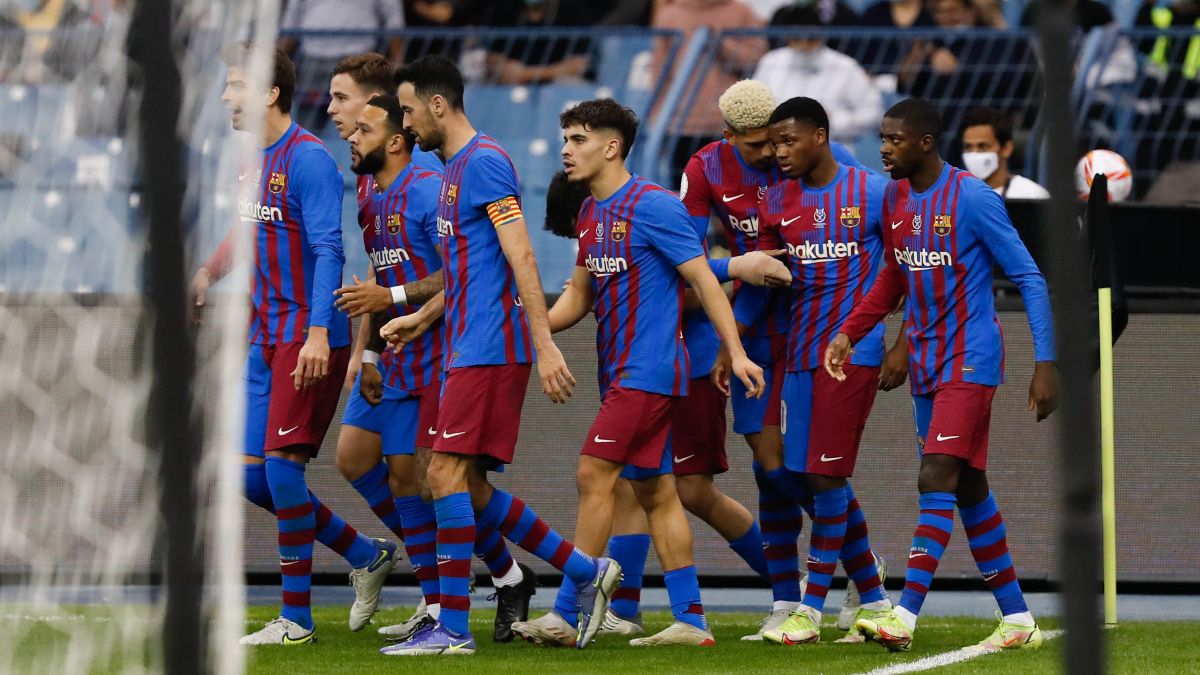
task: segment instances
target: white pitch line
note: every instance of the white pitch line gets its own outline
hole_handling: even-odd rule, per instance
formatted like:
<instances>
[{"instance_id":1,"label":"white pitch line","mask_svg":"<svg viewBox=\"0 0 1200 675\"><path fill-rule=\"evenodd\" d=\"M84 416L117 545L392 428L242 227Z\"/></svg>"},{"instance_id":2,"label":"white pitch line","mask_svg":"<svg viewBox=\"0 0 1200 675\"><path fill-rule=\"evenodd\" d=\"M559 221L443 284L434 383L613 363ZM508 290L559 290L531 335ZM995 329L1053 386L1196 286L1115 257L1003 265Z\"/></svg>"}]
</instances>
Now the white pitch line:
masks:
<instances>
[{"instance_id":1,"label":"white pitch line","mask_svg":"<svg viewBox=\"0 0 1200 675\"><path fill-rule=\"evenodd\" d=\"M997 652L986 652L965 648L922 658L917 660L876 669L860 675L896 675L930 670L962 662ZM1043 631L1043 638L1047 641L1055 639L1063 633L1061 629Z\"/></svg>"}]
</instances>

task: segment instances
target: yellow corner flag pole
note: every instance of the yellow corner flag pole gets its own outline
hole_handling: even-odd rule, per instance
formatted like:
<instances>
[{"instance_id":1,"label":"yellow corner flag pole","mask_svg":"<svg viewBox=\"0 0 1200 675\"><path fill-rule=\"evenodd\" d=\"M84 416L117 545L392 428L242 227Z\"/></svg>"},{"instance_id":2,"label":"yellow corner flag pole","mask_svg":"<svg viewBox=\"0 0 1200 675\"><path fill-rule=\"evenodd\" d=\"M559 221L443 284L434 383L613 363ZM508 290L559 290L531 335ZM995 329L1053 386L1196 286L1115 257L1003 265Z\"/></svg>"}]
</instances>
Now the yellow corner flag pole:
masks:
<instances>
[{"instance_id":1,"label":"yellow corner flag pole","mask_svg":"<svg viewBox=\"0 0 1200 675\"><path fill-rule=\"evenodd\" d=\"M1111 287L1098 288L1100 366L1100 395L1102 503L1103 543L1104 607L1105 624L1111 627L1117 625L1117 583L1115 468L1113 355Z\"/></svg>"}]
</instances>

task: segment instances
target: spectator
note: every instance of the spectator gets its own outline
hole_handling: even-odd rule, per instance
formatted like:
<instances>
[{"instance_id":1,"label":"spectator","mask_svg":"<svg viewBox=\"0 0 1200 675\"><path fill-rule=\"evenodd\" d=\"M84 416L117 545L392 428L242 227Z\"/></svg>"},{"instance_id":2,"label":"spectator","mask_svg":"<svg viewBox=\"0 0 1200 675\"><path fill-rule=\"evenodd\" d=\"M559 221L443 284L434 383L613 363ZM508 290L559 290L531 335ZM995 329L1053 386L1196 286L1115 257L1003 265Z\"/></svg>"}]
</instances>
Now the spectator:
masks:
<instances>
[{"instance_id":1,"label":"spectator","mask_svg":"<svg viewBox=\"0 0 1200 675\"><path fill-rule=\"evenodd\" d=\"M882 96L870 77L854 59L830 48L818 37L789 38L787 46L770 51L761 59L752 77L768 86L778 101L803 96L815 99L823 105L833 123L829 132L834 139L851 143L860 135L877 132L883 113ZM791 17L794 26L811 28L821 26L821 20L815 8L810 5L794 9Z\"/></svg>"},{"instance_id":2,"label":"spectator","mask_svg":"<svg viewBox=\"0 0 1200 675\"><path fill-rule=\"evenodd\" d=\"M725 124L716 105L712 105L726 89L752 70L755 64L765 51L765 41L755 38L724 39L720 45L713 66L704 73L695 75L704 78L694 99L697 103L688 110L682 126L682 134L675 148L672 166L673 175L681 175L684 166L695 150L723 131ZM717 29L757 28L763 25L748 5L738 0L675 0L659 7L654 16L653 27L683 31L686 40L701 26ZM666 57L666 45L660 43L655 52L653 72L659 72Z\"/></svg>"},{"instance_id":3,"label":"spectator","mask_svg":"<svg viewBox=\"0 0 1200 675\"><path fill-rule=\"evenodd\" d=\"M532 36L506 37L489 46L488 65L494 79L504 84L537 84L556 81L582 80L590 64L591 41L583 35L566 36ZM493 25L520 29L581 27L589 25L591 17L587 14L580 0L502 0L496 4L499 21Z\"/></svg>"},{"instance_id":4,"label":"spectator","mask_svg":"<svg viewBox=\"0 0 1200 675\"><path fill-rule=\"evenodd\" d=\"M1114 22L1114 18L1109 8L1096 0L1067 0L1068 4L1072 5L1077 24L1085 33L1095 28L1105 26ZM1020 25L1026 27L1036 26L1041 3L1039 0L1033 0L1027 5L1020 18Z\"/></svg>"},{"instance_id":5,"label":"spectator","mask_svg":"<svg viewBox=\"0 0 1200 675\"><path fill-rule=\"evenodd\" d=\"M933 27L935 24L932 16L926 8L923 0L881 0L866 8L861 17L861 24L865 26L888 28Z\"/></svg>"},{"instance_id":6,"label":"spectator","mask_svg":"<svg viewBox=\"0 0 1200 675\"><path fill-rule=\"evenodd\" d=\"M281 31L314 30L400 31L405 25L401 0L289 0L283 14L281 25ZM316 68L321 79L327 78L329 70L340 58L352 54L376 51L379 41L377 34L364 36L310 37L300 40L299 49L292 57L298 64L306 59L325 62L325 67ZM398 63L402 54L402 40L397 36L388 40L388 57L394 63ZM297 48L297 38L286 37L280 40L280 47L290 54Z\"/></svg>"},{"instance_id":7,"label":"spectator","mask_svg":"<svg viewBox=\"0 0 1200 675\"><path fill-rule=\"evenodd\" d=\"M813 8L819 18L819 25L835 27L859 26L860 17L855 11L839 0L793 0L792 2L782 5L772 14L769 25L773 27L798 25L793 17L799 12Z\"/></svg>"},{"instance_id":8,"label":"spectator","mask_svg":"<svg viewBox=\"0 0 1200 675\"><path fill-rule=\"evenodd\" d=\"M929 29L937 27L933 17L925 5L924 0L882 0L866 8L860 21L863 26L891 29ZM893 92L896 88L896 76L905 57L912 50L913 38L897 33L892 33L885 36L866 38L867 46L858 53L871 56L861 64L871 73L878 76L886 76L888 83L887 89Z\"/></svg>"},{"instance_id":9,"label":"spectator","mask_svg":"<svg viewBox=\"0 0 1200 675\"><path fill-rule=\"evenodd\" d=\"M1011 123L1007 116L991 108L970 109L963 118L961 135L963 160L966 169L989 185L993 190L1006 199L1045 199L1050 196L1046 189L1034 181L1009 171L1008 162L1014 151Z\"/></svg>"},{"instance_id":10,"label":"spectator","mask_svg":"<svg viewBox=\"0 0 1200 675\"><path fill-rule=\"evenodd\" d=\"M654 4L651 0L595 0L587 4L592 16L587 24L598 26L648 26L651 20L651 16Z\"/></svg>"}]
</instances>

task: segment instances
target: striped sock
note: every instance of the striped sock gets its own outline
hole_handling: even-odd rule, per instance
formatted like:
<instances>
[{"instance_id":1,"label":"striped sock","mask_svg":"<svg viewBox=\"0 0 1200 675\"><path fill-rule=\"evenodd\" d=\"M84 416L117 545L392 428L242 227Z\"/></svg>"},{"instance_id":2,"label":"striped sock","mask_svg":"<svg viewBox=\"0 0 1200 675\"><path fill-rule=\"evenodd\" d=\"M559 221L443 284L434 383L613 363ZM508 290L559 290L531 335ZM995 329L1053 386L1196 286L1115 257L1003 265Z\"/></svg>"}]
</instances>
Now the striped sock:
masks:
<instances>
[{"instance_id":1,"label":"striped sock","mask_svg":"<svg viewBox=\"0 0 1200 675\"><path fill-rule=\"evenodd\" d=\"M508 539L547 562L562 572L578 585L591 583L595 576L597 568L594 560L579 550L553 530L519 499L499 489L494 489L492 497L480 517L481 523L498 529Z\"/></svg>"},{"instance_id":2,"label":"striped sock","mask_svg":"<svg viewBox=\"0 0 1200 675\"><path fill-rule=\"evenodd\" d=\"M757 522L752 522L751 526L741 537L729 542L730 548L742 558L754 572L763 577L769 579L770 575L764 551L763 537Z\"/></svg>"},{"instance_id":3,"label":"striped sock","mask_svg":"<svg viewBox=\"0 0 1200 675\"><path fill-rule=\"evenodd\" d=\"M801 599L799 587L800 572L797 541L803 526L803 513L795 497L781 489L778 477L788 469L782 468L766 473L758 463L753 463L754 473L759 489L759 502L761 530L769 580L775 602L799 603Z\"/></svg>"},{"instance_id":4,"label":"striped sock","mask_svg":"<svg viewBox=\"0 0 1200 675\"><path fill-rule=\"evenodd\" d=\"M959 508L971 551L981 575L994 596L1004 617L1028 611L1006 541L1006 526L991 492L979 505Z\"/></svg>"},{"instance_id":5,"label":"striped sock","mask_svg":"<svg viewBox=\"0 0 1200 675\"><path fill-rule=\"evenodd\" d=\"M513 569L515 562L505 543L503 536L497 529L481 522L477 522L477 533L474 548L474 554L484 562L488 569L494 580L503 577Z\"/></svg>"},{"instance_id":6,"label":"striped sock","mask_svg":"<svg viewBox=\"0 0 1200 675\"><path fill-rule=\"evenodd\" d=\"M664 580L674 619L707 631L707 623L702 604L696 570L694 566L689 566L665 572Z\"/></svg>"},{"instance_id":7,"label":"striped sock","mask_svg":"<svg viewBox=\"0 0 1200 675\"><path fill-rule=\"evenodd\" d=\"M471 548L475 538L475 522L469 492L459 492L434 501L437 525L436 544L438 565L440 597L440 622L448 630L459 635L469 634Z\"/></svg>"},{"instance_id":8,"label":"striped sock","mask_svg":"<svg viewBox=\"0 0 1200 675\"><path fill-rule=\"evenodd\" d=\"M358 532L330 510L310 491L309 496L314 508L316 523L316 540L342 556L356 569L368 565L374 558L377 549L372 541ZM245 494L248 500L271 513L276 514L274 503L267 480L265 464L244 464Z\"/></svg>"},{"instance_id":9,"label":"striped sock","mask_svg":"<svg viewBox=\"0 0 1200 675\"><path fill-rule=\"evenodd\" d=\"M825 599L836 567L839 554L843 546L847 524L847 498L845 488L840 487L814 494L814 512L807 566L809 572L807 585L802 604L820 613L824 610Z\"/></svg>"},{"instance_id":10,"label":"striped sock","mask_svg":"<svg viewBox=\"0 0 1200 675\"><path fill-rule=\"evenodd\" d=\"M623 577L612 597L610 607L616 615L626 619L632 619L637 615L640 605L640 595L646 562L651 542L650 534L627 534L612 536L608 543L609 556L621 566Z\"/></svg>"},{"instance_id":11,"label":"striped sock","mask_svg":"<svg viewBox=\"0 0 1200 675\"><path fill-rule=\"evenodd\" d=\"M440 603L440 593L437 560L436 537L438 528L433 507L415 495L394 498L394 504L404 525L404 540L405 549L427 605Z\"/></svg>"},{"instance_id":12,"label":"striped sock","mask_svg":"<svg viewBox=\"0 0 1200 675\"><path fill-rule=\"evenodd\" d=\"M845 488L848 499L846 533L840 556L846 573L859 591L863 605L888 599L882 584L874 555L870 546L865 516L850 484L848 482Z\"/></svg>"},{"instance_id":13,"label":"striped sock","mask_svg":"<svg viewBox=\"0 0 1200 675\"><path fill-rule=\"evenodd\" d=\"M577 598L576 584L568 577L564 576L554 602L554 611L560 615L567 623L573 627L577 627L578 623L579 604Z\"/></svg>"},{"instance_id":14,"label":"striped sock","mask_svg":"<svg viewBox=\"0 0 1200 675\"><path fill-rule=\"evenodd\" d=\"M310 630L314 627L310 602L312 559L316 523L312 504L305 482L305 465L272 455L265 460L265 471L273 501L277 508L279 553L282 577L282 607L281 616Z\"/></svg>"},{"instance_id":15,"label":"striped sock","mask_svg":"<svg viewBox=\"0 0 1200 675\"><path fill-rule=\"evenodd\" d=\"M920 513L918 526L915 531L910 550L904 590L899 605L914 618L919 614L940 560L949 542L952 531L956 498L954 494L945 492L931 492L921 494L919 499Z\"/></svg>"},{"instance_id":16,"label":"striped sock","mask_svg":"<svg viewBox=\"0 0 1200 675\"><path fill-rule=\"evenodd\" d=\"M370 508L389 530L403 542L404 534L401 516L397 509L390 490L388 466L381 460L374 468L350 483L366 501Z\"/></svg>"}]
</instances>

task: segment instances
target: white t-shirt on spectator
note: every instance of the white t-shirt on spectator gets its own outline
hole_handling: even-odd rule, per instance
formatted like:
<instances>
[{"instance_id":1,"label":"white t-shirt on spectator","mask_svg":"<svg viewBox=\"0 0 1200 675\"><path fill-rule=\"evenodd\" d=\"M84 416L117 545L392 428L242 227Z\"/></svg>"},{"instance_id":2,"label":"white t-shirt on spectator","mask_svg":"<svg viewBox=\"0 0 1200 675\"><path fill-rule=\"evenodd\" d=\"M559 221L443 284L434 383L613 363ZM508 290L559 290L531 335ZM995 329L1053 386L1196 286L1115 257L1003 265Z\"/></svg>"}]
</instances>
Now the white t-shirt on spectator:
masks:
<instances>
[{"instance_id":1,"label":"white t-shirt on spectator","mask_svg":"<svg viewBox=\"0 0 1200 675\"><path fill-rule=\"evenodd\" d=\"M1011 174L1007 185L993 189L1005 199L1046 199L1051 196L1046 189L1032 180L1016 174Z\"/></svg>"},{"instance_id":2,"label":"white t-shirt on spectator","mask_svg":"<svg viewBox=\"0 0 1200 675\"><path fill-rule=\"evenodd\" d=\"M883 115L882 95L870 77L852 57L823 46L808 55L788 46L770 51L760 60L752 78L761 81L771 89L777 102L782 102L797 96L811 97L821 103L830 118L830 136L835 140L853 143L856 138L865 134L878 134L879 122Z\"/></svg>"}]
</instances>

